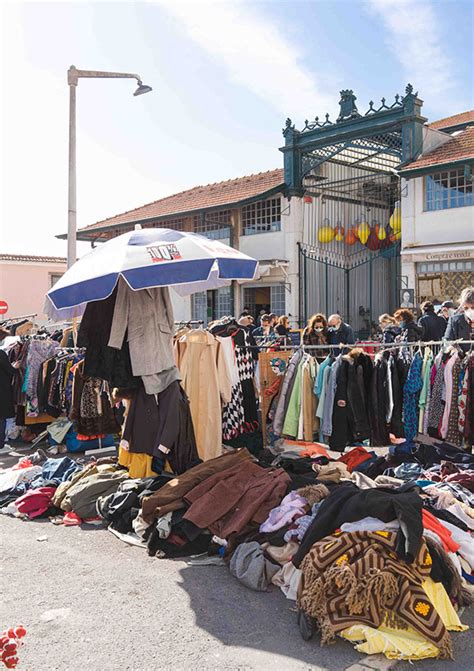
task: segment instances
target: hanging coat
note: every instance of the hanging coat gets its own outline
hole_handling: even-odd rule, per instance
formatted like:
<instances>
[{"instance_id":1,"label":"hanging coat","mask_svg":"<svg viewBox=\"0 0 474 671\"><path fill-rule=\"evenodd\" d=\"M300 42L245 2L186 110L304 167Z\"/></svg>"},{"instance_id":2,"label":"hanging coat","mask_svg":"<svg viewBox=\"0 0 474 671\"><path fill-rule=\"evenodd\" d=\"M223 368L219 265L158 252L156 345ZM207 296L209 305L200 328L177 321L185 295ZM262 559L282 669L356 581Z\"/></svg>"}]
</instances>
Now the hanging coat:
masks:
<instances>
[{"instance_id":1,"label":"hanging coat","mask_svg":"<svg viewBox=\"0 0 474 671\"><path fill-rule=\"evenodd\" d=\"M6 353L2 350L0 350L0 419L15 417L15 410L13 402L13 395L12 380L16 371L11 364Z\"/></svg>"},{"instance_id":2,"label":"hanging coat","mask_svg":"<svg viewBox=\"0 0 474 671\"><path fill-rule=\"evenodd\" d=\"M163 287L134 291L120 278L119 282L108 346L121 350L126 333L128 339L133 375L138 376L148 376L175 367L172 343L172 338L174 327L174 317L168 287Z\"/></svg>"},{"instance_id":3,"label":"hanging coat","mask_svg":"<svg viewBox=\"0 0 474 671\"><path fill-rule=\"evenodd\" d=\"M222 453L222 403L230 402L232 390L231 377L227 367L224 352L217 340L212 334L201 329L189 331L178 344L178 357L179 367L182 378L182 385L190 401L191 412L199 457L204 460L211 459L218 456Z\"/></svg>"}]
</instances>

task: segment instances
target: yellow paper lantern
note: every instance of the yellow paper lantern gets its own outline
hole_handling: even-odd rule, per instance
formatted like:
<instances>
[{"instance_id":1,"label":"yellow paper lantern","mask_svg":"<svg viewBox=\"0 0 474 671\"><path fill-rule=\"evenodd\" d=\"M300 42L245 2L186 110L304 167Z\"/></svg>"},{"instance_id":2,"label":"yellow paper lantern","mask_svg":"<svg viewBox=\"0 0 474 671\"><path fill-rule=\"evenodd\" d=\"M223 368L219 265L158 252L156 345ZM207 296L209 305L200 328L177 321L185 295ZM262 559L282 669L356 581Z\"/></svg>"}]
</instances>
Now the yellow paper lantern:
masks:
<instances>
[{"instance_id":1,"label":"yellow paper lantern","mask_svg":"<svg viewBox=\"0 0 474 671\"><path fill-rule=\"evenodd\" d=\"M398 202L395 204L395 208L390 218L389 222L390 226L395 233L401 233L401 210L400 205Z\"/></svg>"},{"instance_id":2,"label":"yellow paper lantern","mask_svg":"<svg viewBox=\"0 0 474 671\"><path fill-rule=\"evenodd\" d=\"M339 225L336 226L335 233L335 237L336 241L340 242L344 240L345 232L345 230L343 226L339 224Z\"/></svg>"},{"instance_id":3,"label":"yellow paper lantern","mask_svg":"<svg viewBox=\"0 0 474 671\"><path fill-rule=\"evenodd\" d=\"M331 242L335 236L335 231L331 226L325 225L318 230L318 239L320 243L326 244Z\"/></svg>"},{"instance_id":4,"label":"yellow paper lantern","mask_svg":"<svg viewBox=\"0 0 474 671\"><path fill-rule=\"evenodd\" d=\"M385 240L387 236L387 233L385 227L379 224L376 224L375 228L376 234L379 240Z\"/></svg>"},{"instance_id":5,"label":"yellow paper lantern","mask_svg":"<svg viewBox=\"0 0 474 671\"><path fill-rule=\"evenodd\" d=\"M366 222L362 222L358 227L358 236L361 243L365 245L367 241L370 234L370 227L368 223Z\"/></svg>"}]
</instances>

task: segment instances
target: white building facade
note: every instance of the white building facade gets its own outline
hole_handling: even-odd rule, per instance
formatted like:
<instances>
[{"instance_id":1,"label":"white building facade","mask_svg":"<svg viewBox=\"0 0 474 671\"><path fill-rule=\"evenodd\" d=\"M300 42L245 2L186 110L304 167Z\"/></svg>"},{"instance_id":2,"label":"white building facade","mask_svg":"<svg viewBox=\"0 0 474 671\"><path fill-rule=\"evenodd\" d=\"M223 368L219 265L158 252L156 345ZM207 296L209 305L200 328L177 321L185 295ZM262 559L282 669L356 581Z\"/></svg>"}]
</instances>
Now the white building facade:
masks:
<instances>
[{"instance_id":1,"label":"white building facade","mask_svg":"<svg viewBox=\"0 0 474 671\"><path fill-rule=\"evenodd\" d=\"M420 304L425 300L440 301L451 300L456 301L463 287L474 285L474 196L473 191L474 169L474 110L435 123L428 127L425 135L423 152L419 158L402 169L402 242L401 289L414 289L415 303Z\"/></svg>"}]
</instances>

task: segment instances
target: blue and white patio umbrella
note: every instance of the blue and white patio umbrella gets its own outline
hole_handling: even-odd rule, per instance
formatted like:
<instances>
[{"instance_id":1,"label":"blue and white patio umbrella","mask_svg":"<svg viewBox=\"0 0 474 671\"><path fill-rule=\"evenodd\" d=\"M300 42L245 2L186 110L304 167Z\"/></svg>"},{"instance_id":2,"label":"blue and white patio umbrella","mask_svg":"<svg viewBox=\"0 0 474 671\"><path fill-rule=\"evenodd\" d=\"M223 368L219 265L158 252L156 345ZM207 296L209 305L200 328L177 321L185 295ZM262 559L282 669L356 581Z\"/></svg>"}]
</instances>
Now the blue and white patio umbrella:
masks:
<instances>
[{"instance_id":1,"label":"blue and white patio umbrella","mask_svg":"<svg viewBox=\"0 0 474 671\"><path fill-rule=\"evenodd\" d=\"M161 228L151 229L133 230L103 243L81 258L68 270L46 295L45 313L52 319L66 319L79 316L83 313L88 302L107 298L113 291L121 276L133 290L169 286L182 296L206 290L228 286L232 280L251 280L255 275L258 261L216 240L212 240L197 234Z\"/></svg>"}]
</instances>

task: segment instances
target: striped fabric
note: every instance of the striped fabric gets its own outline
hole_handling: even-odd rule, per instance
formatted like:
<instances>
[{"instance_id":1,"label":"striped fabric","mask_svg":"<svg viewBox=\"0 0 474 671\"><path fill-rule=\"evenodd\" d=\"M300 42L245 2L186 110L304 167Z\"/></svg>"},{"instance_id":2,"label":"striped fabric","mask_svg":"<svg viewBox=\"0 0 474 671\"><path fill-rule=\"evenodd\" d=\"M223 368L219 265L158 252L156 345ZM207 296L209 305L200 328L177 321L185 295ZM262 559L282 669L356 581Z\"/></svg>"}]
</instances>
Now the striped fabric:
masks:
<instances>
[{"instance_id":1,"label":"striped fabric","mask_svg":"<svg viewBox=\"0 0 474 671\"><path fill-rule=\"evenodd\" d=\"M338 632L360 623L376 628L384 624L401 629L413 628L437 647L441 658L452 658L452 646L450 637L433 605L422 588L422 582L430 575L432 560L424 541L413 564L406 564L396 556L396 534L388 531L362 532L336 533L316 543L307 555L301 565L303 575L298 602L299 608L317 620L322 633L321 644L330 642Z\"/></svg>"}]
</instances>

